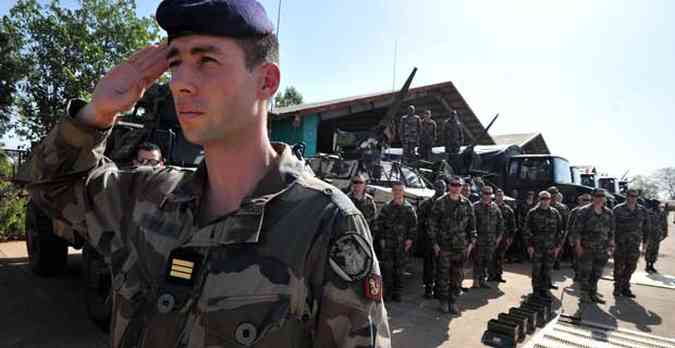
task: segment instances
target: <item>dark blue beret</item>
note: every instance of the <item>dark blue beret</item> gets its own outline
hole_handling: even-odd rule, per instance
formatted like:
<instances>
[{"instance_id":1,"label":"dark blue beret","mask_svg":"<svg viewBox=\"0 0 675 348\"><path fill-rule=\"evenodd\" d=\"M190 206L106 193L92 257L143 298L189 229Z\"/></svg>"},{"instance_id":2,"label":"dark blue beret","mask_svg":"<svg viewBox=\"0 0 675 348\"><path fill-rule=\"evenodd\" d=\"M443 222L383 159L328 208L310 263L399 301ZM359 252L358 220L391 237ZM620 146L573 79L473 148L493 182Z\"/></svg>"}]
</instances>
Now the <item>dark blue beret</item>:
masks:
<instances>
[{"instance_id":1,"label":"dark blue beret","mask_svg":"<svg viewBox=\"0 0 675 348\"><path fill-rule=\"evenodd\" d=\"M163 0L156 12L156 19L160 27L167 31L169 40L181 36L191 34L201 34L239 38L248 38L273 33L273 27L263 7L258 1L252 0Z\"/></svg>"}]
</instances>

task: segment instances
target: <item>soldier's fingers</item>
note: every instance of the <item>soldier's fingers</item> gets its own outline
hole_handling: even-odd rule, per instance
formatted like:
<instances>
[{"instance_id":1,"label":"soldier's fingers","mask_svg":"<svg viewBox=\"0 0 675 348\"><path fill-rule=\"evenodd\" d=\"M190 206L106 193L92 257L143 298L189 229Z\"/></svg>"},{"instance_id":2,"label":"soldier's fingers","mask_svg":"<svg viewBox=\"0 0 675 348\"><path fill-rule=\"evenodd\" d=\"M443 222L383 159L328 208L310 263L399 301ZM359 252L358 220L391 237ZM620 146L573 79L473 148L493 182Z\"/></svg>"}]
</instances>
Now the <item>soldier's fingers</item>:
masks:
<instances>
[{"instance_id":1,"label":"soldier's fingers","mask_svg":"<svg viewBox=\"0 0 675 348\"><path fill-rule=\"evenodd\" d=\"M153 45L151 45L140 49L133 53L127 60L128 63L134 64L145 56L152 52Z\"/></svg>"}]
</instances>

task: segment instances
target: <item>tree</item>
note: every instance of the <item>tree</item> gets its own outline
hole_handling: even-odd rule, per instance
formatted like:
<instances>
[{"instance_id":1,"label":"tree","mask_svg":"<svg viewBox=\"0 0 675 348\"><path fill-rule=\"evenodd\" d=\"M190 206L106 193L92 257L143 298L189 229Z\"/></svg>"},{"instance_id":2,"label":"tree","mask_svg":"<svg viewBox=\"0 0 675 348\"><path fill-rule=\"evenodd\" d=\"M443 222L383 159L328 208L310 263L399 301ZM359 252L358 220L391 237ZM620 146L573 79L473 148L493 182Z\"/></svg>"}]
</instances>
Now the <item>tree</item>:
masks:
<instances>
[{"instance_id":1,"label":"tree","mask_svg":"<svg viewBox=\"0 0 675 348\"><path fill-rule=\"evenodd\" d=\"M20 41L17 34L6 29L4 23L0 20L0 137L7 133L11 124L11 117L14 101L14 96L17 90L17 83L24 74L18 53L17 44Z\"/></svg>"},{"instance_id":2,"label":"tree","mask_svg":"<svg viewBox=\"0 0 675 348\"><path fill-rule=\"evenodd\" d=\"M25 210L26 198L21 195L21 190L9 182L0 179L0 241L11 239L17 239L23 237L25 230ZM11 176L12 172L12 164L8 156L0 150L0 178Z\"/></svg>"},{"instance_id":3,"label":"tree","mask_svg":"<svg viewBox=\"0 0 675 348\"><path fill-rule=\"evenodd\" d=\"M153 18L136 18L134 0L80 0L80 7L73 10L61 7L58 0L53 0L47 5L41 5L35 0L20 0L10 11L10 15L2 17L2 28L8 35L16 53L24 77L19 82L11 107L15 110L16 132L22 139L35 141L45 136L59 118L63 116L67 100L74 98L87 98L102 75L136 50L159 39L159 30ZM11 60L0 54L0 66Z\"/></svg>"},{"instance_id":4,"label":"tree","mask_svg":"<svg viewBox=\"0 0 675 348\"><path fill-rule=\"evenodd\" d=\"M675 200L675 167L665 167L667 168L662 168L656 171L652 176L660 192L664 194L666 199Z\"/></svg>"},{"instance_id":5,"label":"tree","mask_svg":"<svg viewBox=\"0 0 675 348\"><path fill-rule=\"evenodd\" d=\"M659 195L659 189L657 183L653 180L652 176L637 175L631 180L630 187L639 190L641 193L642 197L652 199L657 199Z\"/></svg>"},{"instance_id":6,"label":"tree","mask_svg":"<svg viewBox=\"0 0 675 348\"><path fill-rule=\"evenodd\" d=\"M303 97L301 93L293 86L289 86L283 92L278 94L275 98L275 107L284 107L294 105L298 105L303 103Z\"/></svg>"}]
</instances>

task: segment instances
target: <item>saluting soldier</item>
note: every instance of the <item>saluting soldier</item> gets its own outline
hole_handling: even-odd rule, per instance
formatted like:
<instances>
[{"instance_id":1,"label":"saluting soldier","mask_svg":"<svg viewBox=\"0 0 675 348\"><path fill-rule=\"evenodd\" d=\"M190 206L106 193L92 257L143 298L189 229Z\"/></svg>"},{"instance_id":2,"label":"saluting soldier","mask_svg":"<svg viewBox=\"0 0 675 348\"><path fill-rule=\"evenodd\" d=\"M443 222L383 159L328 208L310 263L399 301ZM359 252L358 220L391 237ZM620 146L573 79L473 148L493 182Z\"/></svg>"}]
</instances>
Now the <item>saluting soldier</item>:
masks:
<instances>
[{"instance_id":1,"label":"saluting soldier","mask_svg":"<svg viewBox=\"0 0 675 348\"><path fill-rule=\"evenodd\" d=\"M391 345L386 311L382 299L380 271L367 221L344 193L314 177L287 144L269 142L267 129L267 104L279 88L278 42L264 8L255 0L167 0L159 4L155 17L168 36L168 42L144 48L106 74L97 84L90 101L71 100L66 115L33 152L33 184L31 200L54 217L69 224L110 261L113 283L112 297L113 309L110 338L112 347L363 347ZM170 87L181 128L189 141L204 146L205 158L196 172L171 167L157 168L142 166L121 170L102 154L118 115L129 109L140 99L144 89L169 69L171 73Z\"/></svg>"}]
</instances>

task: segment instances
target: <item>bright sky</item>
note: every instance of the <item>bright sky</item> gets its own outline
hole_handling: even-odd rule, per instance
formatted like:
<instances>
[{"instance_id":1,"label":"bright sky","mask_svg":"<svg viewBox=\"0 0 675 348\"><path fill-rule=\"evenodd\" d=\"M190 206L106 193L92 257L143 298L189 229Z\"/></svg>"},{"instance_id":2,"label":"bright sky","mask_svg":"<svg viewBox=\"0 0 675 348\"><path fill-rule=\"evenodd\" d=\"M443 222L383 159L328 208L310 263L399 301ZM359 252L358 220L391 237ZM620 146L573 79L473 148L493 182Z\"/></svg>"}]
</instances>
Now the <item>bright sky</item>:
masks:
<instances>
[{"instance_id":1,"label":"bright sky","mask_svg":"<svg viewBox=\"0 0 675 348\"><path fill-rule=\"evenodd\" d=\"M567 158L574 164L595 164L602 171L618 176L630 168L631 174L646 173L658 168L675 165L675 122L670 116L675 107L675 1L662 0L638 1L548 1L346 0L338 1L282 0L280 32L283 85L294 85L301 91L307 103L391 89L393 78L394 45L398 41L396 85L398 89L414 65L420 68L413 84L417 86L452 80L484 125L498 112L502 115L491 130L491 134L542 132L553 153ZM139 1L138 15L152 15L157 5L156 1ZM276 23L278 0L261 0L271 18ZM6 14L14 0L0 2L0 14ZM63 4L72 5L76 1L64 0Z\"/></svg>"}]
</instances>

